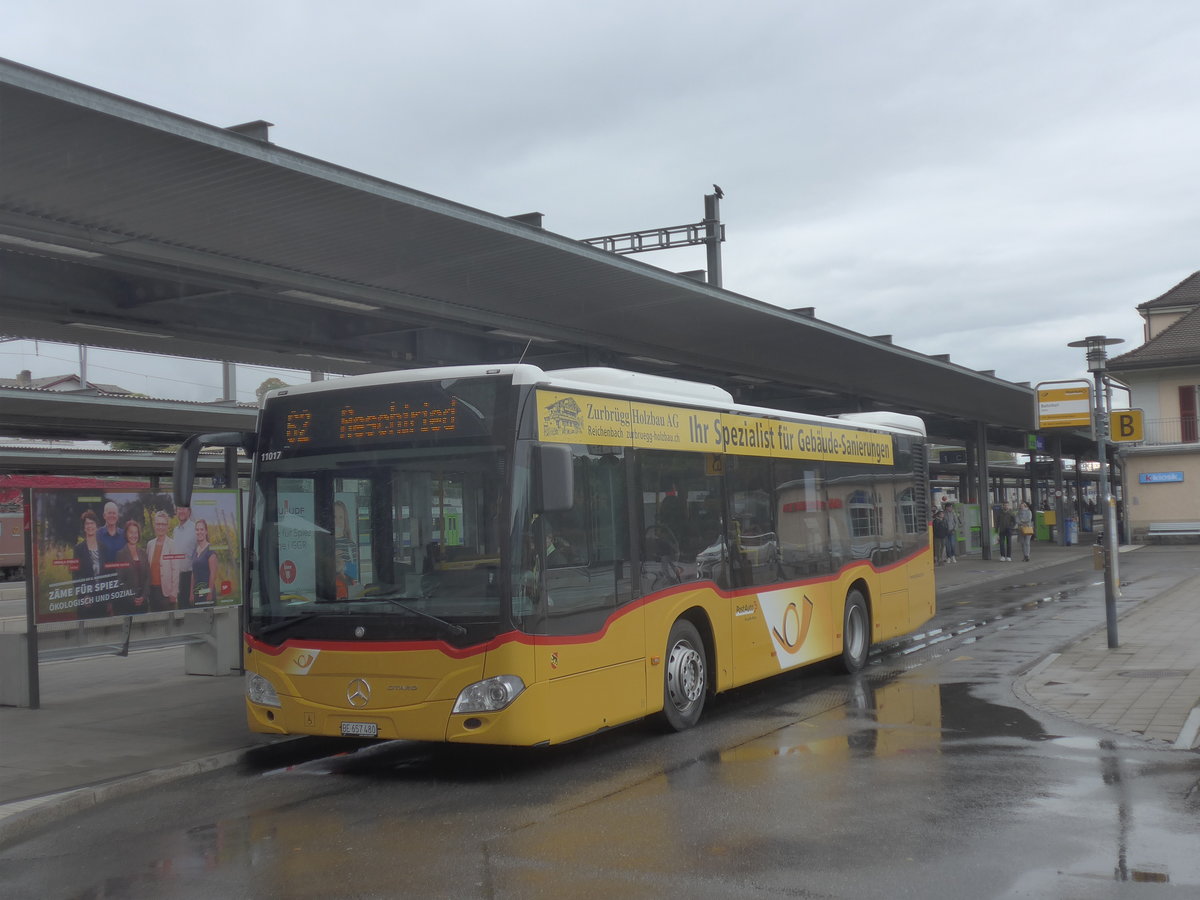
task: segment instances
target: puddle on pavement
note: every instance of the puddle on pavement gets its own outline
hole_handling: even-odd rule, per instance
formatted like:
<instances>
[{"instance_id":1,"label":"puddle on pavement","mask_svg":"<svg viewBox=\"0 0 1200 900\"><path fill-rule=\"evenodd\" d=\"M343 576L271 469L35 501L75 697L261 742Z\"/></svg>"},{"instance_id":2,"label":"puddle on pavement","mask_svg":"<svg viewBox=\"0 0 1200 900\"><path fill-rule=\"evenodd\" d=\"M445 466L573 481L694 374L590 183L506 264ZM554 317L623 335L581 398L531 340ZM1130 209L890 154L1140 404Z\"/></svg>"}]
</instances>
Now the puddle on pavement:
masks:
<instances>
[{"instance_id":1,"label":"puddle on pavement","mask_svg":"<svg viewBox=\"0 0 1200 900\"><path fill-rule=\"evenodd\" d=\"M913 678L875 678L860 676L850 694L847 704L796 723L720 754L720 762L731 763L777 757L831 757L859 755L887 756L916 753L942 753L955 743L995 738L1044 741L1050 738L1038 722L1018 708L989 703L973 695L974 685L967 683L929 683Z\"/></svg>"},{"instance_id":2,"label":"puddle on pavement","mask_svg":"<svg viewBox=\"0 0 1200 900\"><path fill-rule=\"evenodd\" d=\"M1149 751L1144 745L1115 738L1059 737L1051 742L1054 747L1071 751L1086 766L1090 760L1093 770L1058 783L1053 791L1030 800L1026 812L1028 821L1072 819L1103 825L1110 840L1099 841L1069 865L1032 870L1024 874L1012 892L1012 896L1051 896L1071 885L1083 885L1089 880L1200 886L1200 860L1195 852L1198 842L1193 796L1200 787L1197 781L1182 795L1180 804L1156 802L1146 785L1156 774L1179 766L1195 768L1193 756Z\"/></svg>"}]
</instances>

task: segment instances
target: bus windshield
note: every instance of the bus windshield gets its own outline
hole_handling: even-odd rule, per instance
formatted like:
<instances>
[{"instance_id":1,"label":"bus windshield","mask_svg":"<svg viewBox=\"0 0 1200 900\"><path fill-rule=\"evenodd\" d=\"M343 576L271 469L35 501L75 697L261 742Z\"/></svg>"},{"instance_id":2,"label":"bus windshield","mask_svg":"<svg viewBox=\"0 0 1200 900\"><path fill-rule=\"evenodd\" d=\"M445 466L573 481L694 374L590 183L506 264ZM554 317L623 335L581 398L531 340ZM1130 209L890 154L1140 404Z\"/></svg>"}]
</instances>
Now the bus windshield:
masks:
<instances>
[{"instance_id":1,"label":"bus windshield","mask_svg":"<svg viewBox=\"0 0 1200 900\"><path fill-rule=\"evenodd\" d=\"M248 627L251 634L274 645L292 637L329 640L391 640L458 639L470 628L472 640L496 633L501 617L500 528L505 492L505 460L512 452L505 391L495 379L465 379L376 385L349 394L335 389L296 391L267 399L261 421L255 497L252 575Z\"/></svg>"},{"instance_id":2,"label":"bus windshield","mask_svg":"<svg viewBox=\"0 0 1200 900\"><path fill-rule=\"evenodd\" d=\"M431 631L449 637L460 633L463 623L497 623L500 615L499 534L501 452L497 448L481 447L432 453L428 450L386 453L338 454L336 460L309 458L264 470L257 483L255 521L257 565L253 567L250 619L251 633L287 636L292 628L321 617L380 617L392 623L375 638L398 638ZM315 636L314 625L306 624L305 636Z\"/></svg>"}]
</instances>

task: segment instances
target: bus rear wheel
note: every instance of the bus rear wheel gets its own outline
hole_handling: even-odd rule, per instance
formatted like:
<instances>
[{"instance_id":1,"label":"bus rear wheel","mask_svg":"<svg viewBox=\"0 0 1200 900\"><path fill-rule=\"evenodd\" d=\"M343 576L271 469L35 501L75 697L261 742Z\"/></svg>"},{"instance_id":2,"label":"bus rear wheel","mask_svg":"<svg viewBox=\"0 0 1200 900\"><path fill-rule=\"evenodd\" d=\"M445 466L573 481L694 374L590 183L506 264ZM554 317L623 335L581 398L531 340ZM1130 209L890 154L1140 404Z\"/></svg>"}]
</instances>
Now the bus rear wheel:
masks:
<instances>
[{"instance_id":1,"label":"bus rear wheel","mask_svg":"<svg viewBox=\"0 0 1200 900\"><path fill-rule=\"evenodd\" d=\"M843 647L840 666L846 673L851 674L858 672L866 665L870 647L870 616L864 595L857 589L852 589L847 595L844 612L843 633Z\"/></svg>"},{"instance_id":2,"label":"bus rear wheel","mask_svg":"<svg viewBox=\"0 0 1200 900\"><path fill-rule=\"evenodd\" d=\"M664 662L664 675L663 720L670 730L682 731L694 726L699 719L704 706L708 679L708 670L704 644L696 627L689 621L680 618L673 626L668 638Z\"/></svg>"}]
</instances>

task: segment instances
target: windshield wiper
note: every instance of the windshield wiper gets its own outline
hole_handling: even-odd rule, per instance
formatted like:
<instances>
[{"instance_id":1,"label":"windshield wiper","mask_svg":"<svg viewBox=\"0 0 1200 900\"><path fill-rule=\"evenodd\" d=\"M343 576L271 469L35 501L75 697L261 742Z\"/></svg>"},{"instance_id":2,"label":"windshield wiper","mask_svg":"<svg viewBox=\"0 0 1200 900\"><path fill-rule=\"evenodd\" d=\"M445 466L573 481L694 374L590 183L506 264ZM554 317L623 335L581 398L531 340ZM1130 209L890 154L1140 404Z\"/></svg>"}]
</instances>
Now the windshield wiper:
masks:
<instances>
[{"instance_id":1,"label":"windshield wiper","mask_svg":"<svg viewBox=\"0 0 1200 900\"><path fill-rule=\"evenodd\" d=\"M275 633L286 630L298 624L315 618L324 613L319 613L314 612L304 614L279 621L260 629L254 636L262 638Z\"/></svg>"},{"instance_id":2,"label":"windshield wiper","mask_svg":"<svg viewBox=\"0 0 1200 900\"><path fill-rule=\"evenodd\" d=\"M384 602L389 603L417 617L429 620L435 623L451 636L460 637L467 634L467 628L414 608L402 602L395 596L373 594L355 599L354 603Z\"/></svg>"}]
</instances>

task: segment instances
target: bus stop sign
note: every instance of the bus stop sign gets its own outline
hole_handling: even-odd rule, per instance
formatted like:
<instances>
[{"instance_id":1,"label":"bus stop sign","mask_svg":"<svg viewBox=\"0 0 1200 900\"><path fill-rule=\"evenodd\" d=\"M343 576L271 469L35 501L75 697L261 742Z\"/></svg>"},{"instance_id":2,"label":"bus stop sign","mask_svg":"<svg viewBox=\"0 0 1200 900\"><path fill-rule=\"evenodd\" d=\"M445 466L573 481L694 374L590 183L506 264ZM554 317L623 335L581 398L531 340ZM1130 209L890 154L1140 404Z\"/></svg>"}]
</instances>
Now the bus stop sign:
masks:
<instances>
[{"instance_id":1,"label":"bus stop sign","mask_svg":"<svg viewBox=\"0 0 1200 900\"><path fill-rule=\"evenodd\" d=\"M1044 382L1037 385L1037 430L1052 428L1069 428L1084 429L1092 427L1092 406L1091 385L1085 381L1077 382Z\"/></svg>"}]
</instances>

